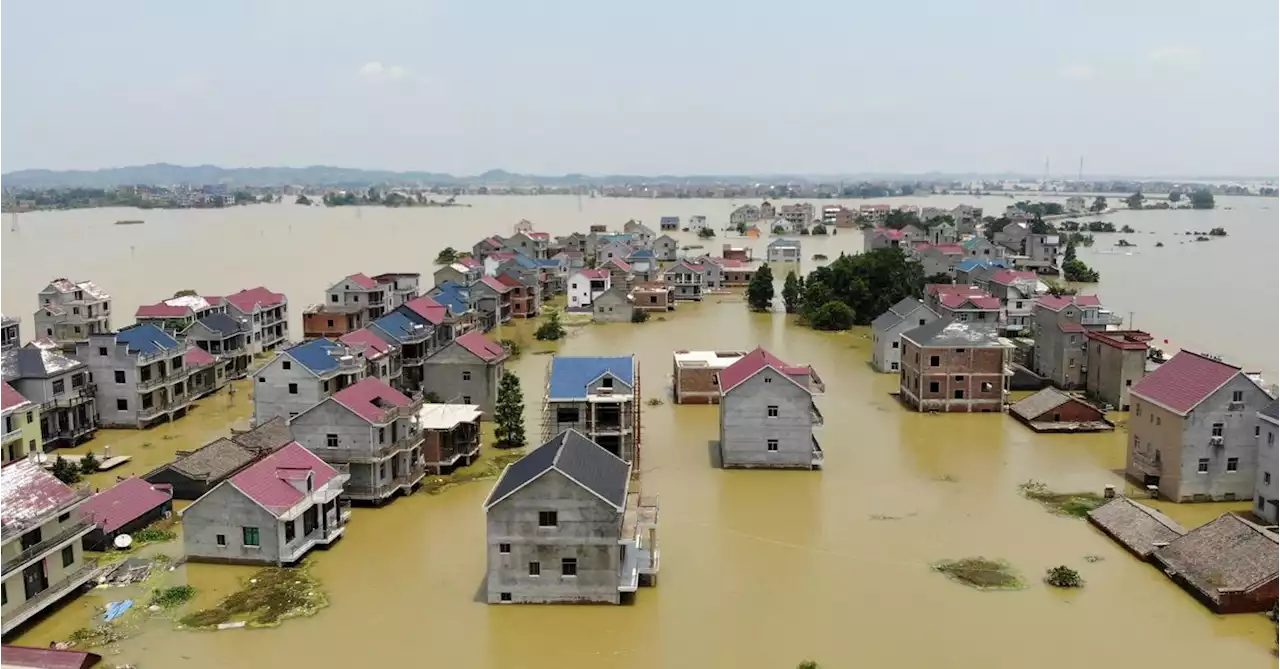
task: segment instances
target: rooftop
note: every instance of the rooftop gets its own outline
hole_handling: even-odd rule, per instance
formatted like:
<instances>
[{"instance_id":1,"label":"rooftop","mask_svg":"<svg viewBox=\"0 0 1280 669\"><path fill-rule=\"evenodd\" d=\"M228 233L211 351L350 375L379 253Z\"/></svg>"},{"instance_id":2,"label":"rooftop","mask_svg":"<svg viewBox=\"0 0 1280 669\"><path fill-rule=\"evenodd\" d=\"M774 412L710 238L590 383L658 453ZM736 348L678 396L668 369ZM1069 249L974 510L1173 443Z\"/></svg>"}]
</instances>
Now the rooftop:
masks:
<instances>
[{"instance_id":1,"label":"rooftop","mask_svg":"<svg viewBox=\"0 0 1280 669\"><path fill-rule=\"evenodd\" d=\"M633 356L617 357L595 357L553 356L549 378L548 397L553 400L566 399L582 399L588 397L588 388L594 382L607 374L612 376L627 387L633 387L634 381L635 360Z\"/></svg>"},{"instance_id":2,"label":"rooftop","mask_svg":"<svg viewBox=\"0 0 1280 669\"><path fill-rule=\"evenodd\" d=\"M0 384L0 408L6 413L20 410L32 404L6 381Z\"/></svg>"},{"instance_id":3,"label":"rooftop","mask_svg":"<svg viewBox=\"0 0 1280 669\"><path fill-rule=\"evenodd\" d=\"M608 278L609 274L607 270L596 268L598 269L584 269L579 271L578 274L588 279L603 279Z\"/></svg>"},{"instance_id":4,"label":"rooftop","mask_svg":"<svg viewBox=\"0 0 1280 669\"><path fill-rule=\"evenodd\" d=\"M151 355L169 351L175 351L179 349L180 345L177 340L156 326L144 323L135 325L119 330L115 336L117 342L126 344L129 352L144 355Z\"/></svg>"},{"instance_id":5,"label":"rooftop","mask_svg":"<svg viewBox=\"0 0 1280 669\"><path fill-rule=\"evenodd\" d=\"M135 318L177 318L192 315L213 308L214 304L210 302L208 298L192 295L186 295L168 299L155 304L139 306L135 314Z\"/></svg>"},{"instance_id":6,"label":"rooftop","mask_svg":"<svg viewBox=\"0 0 1280 669\"><path fill-rule=\"evenodd\" d=\"M236 488L275 515L281 515L308 496L288 481L296 479L299 472L310 472L313 476L312 485L316 490L328 483L337 473L335 469L324 462L317 456L296 442L291 442L233 476L229 481Z\"/></svg>"},{"instance_id":7,"label":"rooftop","mask_svg":"<svg viewBox=\"0 0 1280 669\"><path fill-rule=\"evenodd\" d=\"M84 363L61 353L57 349L29 346L4 352L0 358L0 364L3 370L3 380L8 381L20 379L33 379L48 378L78 368L85 367Z\"/></svg>"},{"instance_id":8,"label":"rooftop","mask_svg":"<svg viewBox=\"0 0 1280 669\"><path fill-rule=\"evenodd\" d=\"M68 505L83 496L60 481L31 459L19 459L0 467L0 533L6 541L17 533L25 532L49 514Z\"/></svg>"},{"instance_id":9,"label":"rooftop","mask_svg":"<svg viewBox=\"0 0 1280 669\"><path fill-rule=\"evenodd\" d=\"M1052 311L1057 312L1069 306L1073 305L1081 308L1090 307L1101 307L1101 302L1097 295L1078 295L1057 297L1059 296L1047 295L1039 298L1036 302L1036 306L1046 308Z\"/></svg>"},{"instance_id":10,"label":"rooftop","mask_svg":"<svg viewBox=\"0 0 1280 669\"><path fill-rule=\"evenodd\" d=\"M1223 590L1248 590L1261 585L1267 580L1276 578L1280 555L1276 535L1233 514L1228 513L1187 533L1154 552L1158 562L1182 577L1211 600L1217 602Z\"/></svg>"},{"instance_id":11,"label":"rooftop","mask_svg":"<svg viewBox=\"0 0 1280 669\"><path fill-rule=\"evenodd\" d=\"M1000 335L1001 330L996 323L968 322L938 320L905 332L902 336L921 347L990 348L1007 348L1005 341Z\"/></svg>"},{"instance_id":12,"label":"rooftop","mask_svg":"<svg viewBox=\"0 0 1280 669\"><path fill-rule=\"evenodd\" d=\"M437 403L424 404L417 414L418 428L424 430L449 430L465 423L473 423L479 420L483 413L478 406L472 405Z\"/></svg>"},{"instance_id":13,"label":"rooftop","mask_svg":"<svg viewBox=\"0 0 1280 669\"><path fill-rule=\"evenodd\" d=\"M512 288L494 277L486 275L480 279L480 282L499 293L506 293Z\"/></svg>"},{"instance_id":14,"label":"rooftop","mask_svg":"<svg viewBox=\"0 0 1280 669\"><path fill-rule=\"evenodd\" d=\"M678 350L674 352L674 361L679 367L698 368L725 369L749 353L745 351L714 351L710 350L700 351Z\"/></svg>"},{"instance_id":15,"label":"rooftop","mask_svg":"<svg viewBox=\"0 0 1280 669\"><path fill-rule=\"evenodd\" d=\"M173 499L171 491L161 489L139 478L131 477L106 490L91 497L81 508L87 518L107 533L111 533Z\"/></svg>"},{"instance_id":16,"label":"rooftop","mask_svg":"<svg viewBox=\"0 0 1280 669\"><path fill-rule=\"evenodd\" d=\"M367 290L377 289L379 285L377 281L363 273L357 273L349 276L347 278L351 283L360 288Z\"/></svg>"},{"instance_id":17,"label":"rooftop","mask_svg":"<svg viewBox=\"0 0 1280 669\"><path fill-rule=\"evenodd\" d=\"M226 301L242 312L251 312L259 308L264 309L282 305L286 302L286 298L283 294L275 293L262 286L243 290L225 297Z\"/></svg>"},{"instance_id":18,"label":"rooftop","mask_svg":"<svg viewBox=\"0 0 1280 669\"><path fill-rule=\"evenodd\" d=\"M213 313L200 318L198 322L206 327L213 332L226 336L232 335L241 332L245 330L245 325L235 318L224 313Z\"/></svg>"},{"instance_id":19,"label":"rooftop","mask_svg":"<svg viewBox=\"0 0 1280 669\"><path fill-rule=\"evenodd\" d=\"M6 669L88 669L98 664L102 659L101 655L92 652L73 650L62 650L5 644L0 649L0 664Z\"/></svg>"},{"instance_id":20,"label":"rooftop","mask_svg":"<svg viewBox=\"0 0 1280 669\"><path fill-rule=\"evenodd\" d=\"M727 393L765 368L771 368L788 377L801 374L808 376L813 374L812 367L789 365L761 347L758 347L731 364L719 373L719 383L722 393Z\"/></svg>"},{"instance_id":21,"label":"rooftop","mask_svg":"<svg viewBox=\"0 0 1280 669\"><path fill-rule=\"evenodd\" d=\"M91 281L84 281L74 282L64 278L53 279L50 285L59 293L68 294L73 293L78 290L82 291L87 295L94 300L103 300L110 299L110 295Z\"/></svg>"},{"instance_id":22,"label":"rooftop","mask_svg":"<svg viewBox=\"0 0 1280 669\"><path fill-rule=\"evenodd\" d=\"M1262 409L1259 413L1262 417L1269 419L1273 422L1277 422L1280 418L1280 402L1274 400Z\"/></svg>"},{"instance_id":23,"label":"rooftop","mask_svg":"<svg viewBox=\"0 0 1280 669\"><path fill-rule=\"evenodd\" d=\"M1066 404L1075 402L1084 403L1083 401L1052 387L1047 387L1011 405L1008 410L1028 421L1034 420L1049 411Z\"/></svg>"},{"instance_id":24,"label":"rooftop","mask_svg":"<svg viewBox=\"0 0 1280 669\"><path fill-rule=\"evenodd\" d=\"M491 341L482 333L476 330L472 330L457 338L455 342L477 357L486 362L494 362L505 356L508 352L499 344Z\"/></svg>"},{"instance_id":25,"label":"rooftop","mask_svg":"<svg viewBox=\"0 0 1280 669\"><path fill-rule=\"evenodd\" d=\"M1129 350L1145 350L1149 348L1148 342L1153 338L1151 334L1138 330L1130 330L1124 331L1115 330L1111 331L1090 331L1085 334L1090 339L1111 347Z\"/></svg>"},{"instance_id":26,"label":"rooftop","mask_svg":"<svg viewBox=\"0 0 1280 669\"><path fill-rule=\"evenodd\" d=\"M343 343L353 347L365 346L365 359L372 360L380 358L391 350L391 345L369 329L365 327L343 335L338 339Z\"/></svg>"},{"instance_id":27,"label":"rooftop","mask_svg":"<svg viewBox=\"0 0 1280 669\"><path fill-rule=\"evenodd\" d=\"M285 350L283 354L294 360L304 367L317 375L333 371L339 367L339 358L349 356L354 357L353 349L335 341L326 338L322 338L300 344Z\"/></svg>"},{"instance_id":28,"label":"rooftop","mask_svg":"<svg viewBox=\"0 0 1280 669\"><path fill-rule=\"evenodd\" d=\"M370 326L380 329L396 341L400 343L423 337L428 333L427 324L417 317L411 318L402 311L398 309L375 320Z\"/></svg>"},{"instance_id":29,"label":"rooftop","mask_svg":"<svg viewBox=\"0 0 1280 669\"><path fill-rule=\"evenodd\" d=\"M1166 544L1184 535L1186 531L1182 526L1158 511L1128 498L1120 497L1089 512L1088 519L1131 551L1144 558L1156 549L1156 544Z\"/></svg>"},{"instance_id":30,"label":"rooftop","mask_svg":"<svg viewBox=\"0 0 1280 669\"><path fill-rule=\"evenodd\" d=\"M433 298L424 295L405 302L398 310L408 310L426 322L436 325L443 323L447 316L447 309Z\"/></svg>"},{"instance_id":31,"label":"rooftop","mask_svg":"<svg viewBox=\"0 0 1280 669\"><path fill-rule=\"evenodd\" d=\"M1130 392L1140 398L1157 404L1180 415L1186 415L1237 375L1241 373L1241 369L1210 357L1184 350L1175 355L1131 387Z\"/></svg>"},{"instance_id":32,"label":"rooftop","mask_svg":"<svg viewBox=\"0 0 1280 669\"><path fill-rule=\"evenodd\" d=\"M184 364L189 368L196 368L214 364L217 360L213 355L198 347L190 347L184 355Z\"/></svg>"},{"instance_id":33,"label":"rooftop","mask_svg":"<svg viewBox=\"0 0 1280 669\"><path fill-rule=\"evenodd\" d=\"M1004 269L994 273L989 279L991 283L1002 285L1011 285L1019 281L1029 281L1034 282L1039 280L1039 276L1035 272L1029 271L1019 271Z\"/></svg>"},{"instance_id":34,"label":"rooftop","mask_svg":"<svg viewBox=\"0 0 1280 669\"><path fill-rule=\"evenodd\" d=\"M332 399L371 423L387 423L386 413L390 409L409 406L413 401L378 377L367 377L333 394Z\"/></svg>"},{"instance_id":35,"label":"rooftop","mask_svg":"<svg viewBox=\"0 0 1280 669\"><path fill-rule=\"evenodd\" d=\"M291 430L286 419L282 417L274 417L257 426L245 431L239 431L232 429L230 440L254 453L261 453L274 450L293 441Z\"/></svg>"},{"instance_id":36,"label":"rooftop","mask_svg":"<svg viewBox=\"0 0 1280 669\"><path fill-rule=\"evenodd\" d=\"M484 507L486 511L529 483L553 469L620 511L624 508L630 474L630 465L575 430L565 430L506 468L487 498Z\"/></svg>"}]
</instances>

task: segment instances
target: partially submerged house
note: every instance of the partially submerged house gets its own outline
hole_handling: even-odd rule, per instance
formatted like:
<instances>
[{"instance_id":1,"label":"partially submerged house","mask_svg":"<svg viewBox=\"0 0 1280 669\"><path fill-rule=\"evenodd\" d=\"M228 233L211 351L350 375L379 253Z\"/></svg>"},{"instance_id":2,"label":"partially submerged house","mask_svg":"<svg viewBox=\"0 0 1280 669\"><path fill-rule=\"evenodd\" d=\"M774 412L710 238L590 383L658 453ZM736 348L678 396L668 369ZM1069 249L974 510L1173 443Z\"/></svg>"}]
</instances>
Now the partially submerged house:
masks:
<instances>
[{"instance_id":1,"label":"partially submerged house","mask_svg":"<svg viewBox=\"0 0 1280 669\"><path fill-rule=\"evenodd\" d=\"M597 296L591 306L593 322L606 323L626 323L632 321L634 312L631 295L621 286L614 286Z\"/></svg>"},{"instance_id":2,"label":"partially submerged house","mask_svg":"<svg viewBox=\"0 0 1280 669\"><path fill-rule=\"evenodd\" d=\"M571 310L588 310L595 298L609 289L611 284L611 276L608 270L601 268L579 270L569 278L567 294L567 307Z\"/></svg>"},{"instance_id":3,"label":"partially submerged house","mask_svg":"<svg viewBox=\"0 0 1280 669\"><path fill-rule=\"evenodd\" d=\"M720 460L723 467L820 469L824 462L824 453L814 433L815 428L823 424L824 420L814 401L814 396L823 392L825 387L811 366L789 365L758 346L716 375L720 392Z\"/></svg>"},{"instance_id":4,"label":"partially submerged house","mask_svg":"<svg viewBox=\"0 0 1280 669\"><path fill-rule=\"evenodd\" d=\"M653 282L649 283L637 284L631 290L631 302L634 310L652 313L664 313L675 309L676 305L674 294L674 288L662 282Z\"/></svg>"},{"instance_id":5,"label":"partially submerged house","mask_svg":"<svg viewBox=\"0 0 1280 669\"><path fill-rule=\"evenodd\" d=\"M1175 521L1154 509L1128 498L1119 497L1087 513L1089 522L1123 546L1131 553L1146 561L1154 551L1167 545L1185 534L1186 530Z\"/></svg>"},{"instance_id":6,"label":"partially submerged house","mask_svg":"<svg viewBox=\"0 0 1280 669\"><path fill-rule=\"evenodd\" d=\"M81 506L85 518L94 524L94 530L84 537L83 542L85 550L99 551L108 550L117 536L134 533L168 516L172 511L173 490L167 484L153 484L139 478L131 477L102 492L96 494Z\"/></svg>"},{"instance_id":7,"label":"partially submerged house","mask_svg":"<svg viewBox=\"0 0 1280 669\"><path fill-rule=\"evenodd\" d=\"M49 338L67 353L73 352L78 342L86 341L90 335L111 333L111 296L92 281L74 282L65 278L55 279L38 293L39 308L33 316L34 338Z\"/></svg>"},{"instance_id":8,"label":"partially submerged house","mask_svg":"<svg viewBox=\"0 0 1280 669\"><path fill-rule=\"evenodd\" d=\"M1152 337L1149 333L1138 330L1085 331L1086 347L1085 389L1087 394L1109 404L1121 411L1130 411L1129 389L1145 377L1149 346Z\"/></svg>"},{"instance_id":9,"label":"partially submerged house","mask_svg":"<svg viewBox=\"0 0 1280 669\"><path fill-rule=\"evenodd\" d=\"M901 334L902 345L899 396L906 405L918 411L967 412L997 412L1002 410L1007 392L1007 380L1012 373L1008 365L1011 345L1002 336L997 324L938 320Z\"/></svg>"},{"instance_id":10,"label":"partially submerged house","mask_svg":"<svg viewBox=\"0 0 1280 669\"><path fill-rule=\"evenodd\" d=\"M767 262L773 263L778 262L786 262L799 263L802 258L802 249L800 240L780 238L769 243L766 252L766 256Z\"/></svg>"},{"instance_id":11,"label":"partially submerged house","mask_svg":"<svg viewBox=\"0 0 1280 669\"><path fill-rule=\"evenodd\" d=\"M1051 380L1054 385L1064 389L1071 389L1085 386L1088 348L1086 344L1089 332L1102 332L1118 328L1121 319L1105 308L1096 295L1051 296L1047 295L1039 298L1032 307L1031 327L1035 341L1034 356L1034 372Z\"/></svg>"},{"instance_id":12,"label":"partially submerged house","mask_svg":"<svg viewBox=\"0 0 1280 669\"><path fill-rule=\"evenodd\" d=\"M1173 540L1169 544L1154 551L1151 556L1154 563L1175 581L1213 611L1220 614L1270 611L1277 605L1277 579L1280 554L1275 533L1233 514L1228 513Z\"/></svg>"},{"instance_id":13,"label":"partially submerged house","mask_svg":"<svg viewBox=\"0 0 1280 669\"><path fill-rule=\"evenodd\" d=\"M255 425L276 417L290 419L334 393L364 378L367 370L362 347L353 347L328 339L318 339L294 346L279 353L256 373L253 392Z\"/></svg>"},{"instance_id":14,"label":"partially submerged house","mask_svg":"<svg viewBox=\"0 0 1280 669\"><path fill-rule=\"evenodd\" d=\"M896 373L900 372L901 354L901 333L940 319L938 314L917 299L908 296L892 306L872 322L873 339L872 368L883 373Z\"/></svg>"},{"instance_id":15,"label":"partially submerged house","mask_svg":"<svg viewBox=\"0 0 1280 669\"><path fill-rule=\"evenodd\" d=\"M1280 482L1277 478L1277 469L1280 460L1277 456L1277 443L1280 430L1280 405L1274 400L1258 412L1256 431L1258 442L1258 454L1255 484L1253 513L1269 525L1277 525L1278 488Z\"/></svg>"},{"instance_id":16,"label":"partially submerged house","mask_svg":"<svg viewBox=\"0 0 1280 669\"><path fill-rule=\"evenodd\" d=\"M423 395L432 394L444 402L458 402L478 405L483 412L491 413L496 405L498 390L510 352L501 344L494 342L478 331L471 331L459 337L431 355L424 363Z\"/></svg>"},{"instance_id":17,"label":"partially submerged house","mask_svg":"<svg viewBox=\"0 0 1280 669\"><path fill-rule=\"evenodd\" d=\"M288 301L285 295L274 292L261 286L232 293L224 298L228 314L248 325L250 351L254 354L270 351L287 343L289 339L288 310Z\"/></svg>"},{"instance_id":18,"label":"partially submerged house","mask_svg":"<svg viewBox=\"0 0 1280 669\"><path fill-rule=\"evenodd\" d=\"M703 295L704 285L704 277L703 268L686 260L680 260L666 268L663 272L663 282L672 289L672 294L676 300L700 301Z\"/></svg>"},{"instance_id":19,"label":"partially submerged house","mask_svg":"<svg viewBox=\"0 0 1280 669\"><path fill-rule=\"evenodd\" d=\"M721 397L718 375L728 367L747 355L748 351L702 351L676 350L673 354L673 394L676 404L718 404Z\"/></svg>"},{"instance_id":20,"label":"partially submerged house","mask_svg":"<svg viewBox=\"0 0 1280 669\"><path fill-rule=\"evenodd\" d=\"M206 352L214 357L225 379L238 379L246 376L253 357L248 340L250 335L247 325L223 313L214 313L200 318L185 328L181 333L184 340L193 343L195 347Z\"/></svg>"},{"instance_id":21,"label":"partially submerged house","mask_svg":"<svg viewBox=\"0 0 1280 669\"><path fill-rule=\"evenodd\" d=\"M91 382L88 365L81 361L64 355L55 348L28 346L3 352L3 380L38 408L38 416L31 417L39 423L37 431L31 432L23 425L14 425L22 444L21 454L11 449L14 429L5 428L4 461L13 460L32 450L48 450L77 444L92 437L98 426L95 383ZM16 418L9 423L18 423Z\"/></svg>"},{"instance_id":22,"label":"partially submerged house","mask_svg":"<svg viewBox=\"0 0 1280 669\"><path fill-rule=\"evenodd\" d=\"M5 381L0 387L0 399L2 403L3 426L4 432L2 461L6 463L15 460L25 458L32 453L40 454L40 429L37 417L39 408Z\"/></svg>"},{"instance_id":23,"label":"partially submerged house","mask_svg":"<svg viewBox=\"0 0 1280 669\"><path fill-rule=\"evenodd\" d=\"M1115 425L1108 420L1104 411L1079 397L1067 394L1049 386L1009 406L1010 414L1036 432L1093 432L1114 430Z\"/></svg>"},{"instance_id":24,"label":"partially submerged house","mask_svg":"<svg viewBox=\"0 0 1280 669\"><path fill-rule=\"evenodd\" d=\"M575 430L564 430L505 469L485 501L487 545L486 598L489 603L618 603L641 585L655 585L660 562L657 541L658 507L656 498L648 499L631 489L631 465Z\"/></svg>"},{"instance_id":25,"label":"partially submerged house","mask_svg":"<svg viewBox=\"0 0 1280 669\"><path fill-rule=\"evenodd\" d=\"M422 450L425 466L433 469L437 475L443 473L445 469L460 465L470 465L480 452L481 446L480 420L483 414L479 406L467 404L429 403L421 405L417 415L417 424L422 433Z\"/></svg>"},{"instance_id":26,"label":"partially submerged house","mask_svg":"<svg viewBox=\"0 0 1280 669\"><path fill-rule=\"evenodd\" d=\"M190 369L185 365L185 356L189 345L179 342L167 333L153 325L133 325L114 333L93 334L85 341L78 342L76 357L86 362L96 386L96 405L101 425L107 427L143 428L159 422L183 417L194 397L189 386Z\"/></svg>"},{"instance_id":27,"label":"partially submerged house","mask_svg":"<svg viewBox=\"0 0 1280 669\"><path fill-rule=\"evenodd\" d=\"M242 432L233 431L229 437L219 438L194 451L177 451L174 460L151 471L141 477L144 481L157 486L167 486L175 499L195 500L239 470L284 445L293 441L287 422L282 418L273 418L250 430Z\"/></svg>"},{"instance_id":28,"label":"partially submerged house","mask_svg":"<svg viewBox=\"0 0 1280 669\"><path fill-rule=\"evenodd\" d=\"M640 424L640 378L635 356L601 357L552 356L542 409L543 438L548 440L556 434L569 429L577 430L589 439L627 462L635 462L638 456Z\"/></svg>"}]
</instances>

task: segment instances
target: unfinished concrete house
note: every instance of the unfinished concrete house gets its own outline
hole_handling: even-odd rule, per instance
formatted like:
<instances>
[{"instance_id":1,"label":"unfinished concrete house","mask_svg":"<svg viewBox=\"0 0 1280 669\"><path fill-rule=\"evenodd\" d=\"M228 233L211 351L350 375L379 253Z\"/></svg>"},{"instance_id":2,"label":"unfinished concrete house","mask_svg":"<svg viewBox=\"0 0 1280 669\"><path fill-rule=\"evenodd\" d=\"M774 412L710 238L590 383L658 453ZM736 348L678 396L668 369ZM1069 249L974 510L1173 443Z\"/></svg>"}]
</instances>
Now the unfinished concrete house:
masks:
<instances>
[{"instance_id":1,"label":"unfinished concrete house","mask_svg":"<svg viewBox=\"0 0 1280 669\"><path fill-rule=\"evenodd\" d=\"M634 356L616 357L586 357L554 356L549 364L542 411L543 439L548 441L555 435L567 429L577 430L594 442L625 461L634 463L638 459L640 439L640 376Z\"/></svg>"},{"instance_id":2,"label":"unfinished concrete house","mask_svg":"<svg viewBox=\"0 0 1280 669\"><path fill-rule=\"evenodd\" d=\"M758 347L718 374L720 393L720 458L722 467L820 469L825 461L823 452L813 430L825 422L812 398L826 389L812 367L791 365Z\"/></svg>"},{"instance_id":3,"label":"unfinished concrete house","mask_svg":"<svg viewBox=\"0 0 1280 669\"><path fill-rule=\"evenodd\" d=\"M57 278L38 293L39 308L33 316L34 339L48 338L52 340L67 353L74 352L77 342L86 341L89 335L110 333L111 296L91 281L74 282L64 278Z\"/></svg>"},{"instance_id":4,"label":"unfinished concrete house","mask_svg":"<svg viewBox=\"0 0 1280 669\"><path fill-rule=\"evenodd\" d=\"M673 391L674 399L677 404L719 404L721 394L718 382L718 374L747 354L747 351L700 351L678 350L673 353Z\"/></svg>"},{"instance_id":5,"label":"unfinished concrete house","mask_svg":"<svg viewBox=\"0 0 1280 669\"><path fill-rule=\"evenodd\" d=\"M436 404L428 403L422 405L417 414L417 425L422 433L422 449L425 466L434 470L437 475L456 466L470 465L479 454L481 447L481 434L480 421L483 414L478 405L456 404Z\"/></svg>"}]
</instances>

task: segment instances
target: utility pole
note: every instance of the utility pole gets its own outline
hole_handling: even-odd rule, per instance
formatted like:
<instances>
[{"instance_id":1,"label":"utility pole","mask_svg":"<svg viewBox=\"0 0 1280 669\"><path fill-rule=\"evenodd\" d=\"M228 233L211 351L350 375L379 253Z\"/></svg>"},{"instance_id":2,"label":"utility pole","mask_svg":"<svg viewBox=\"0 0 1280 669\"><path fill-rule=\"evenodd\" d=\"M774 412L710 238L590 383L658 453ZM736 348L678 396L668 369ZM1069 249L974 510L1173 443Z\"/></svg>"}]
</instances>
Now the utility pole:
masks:
<instances>
[{"instance_id":1,"label":"utility pole","mask_svg":"<svg viewBox=\"0 0 1280 669\"><path fill-rule=\"evenodd\" d=\"M1077 185L1077 192L1083 192L1083 172L1084 156L1081 154L1079 163Z\"/></svg>"}]
</instances>

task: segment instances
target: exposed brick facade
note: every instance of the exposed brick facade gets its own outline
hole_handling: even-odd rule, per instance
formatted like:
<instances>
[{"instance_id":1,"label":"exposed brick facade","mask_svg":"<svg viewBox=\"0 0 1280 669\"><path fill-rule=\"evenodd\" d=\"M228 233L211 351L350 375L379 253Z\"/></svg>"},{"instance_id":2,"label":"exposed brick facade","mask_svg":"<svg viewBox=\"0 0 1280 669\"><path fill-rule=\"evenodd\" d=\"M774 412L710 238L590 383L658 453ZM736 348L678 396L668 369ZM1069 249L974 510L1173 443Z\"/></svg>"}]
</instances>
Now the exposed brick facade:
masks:
<instances>
[{"instance_id":1,"label":"exposed brick facade","mask_svg":"<svg viewBox=\"0 0 1280 669\"><path fill-rule=\"evenodd\" d=\"M905 337L902 340L902 355L900 379L901 398L907 405L919 411L968 412L997 412L1003 409L1003 371L1005 352L1001 347L975 346L959 348L922 347Z\"/></svg>"}]
</instances>

